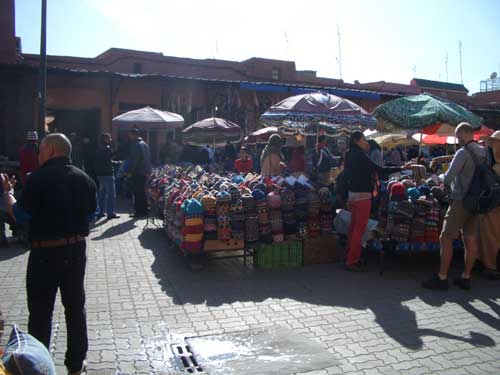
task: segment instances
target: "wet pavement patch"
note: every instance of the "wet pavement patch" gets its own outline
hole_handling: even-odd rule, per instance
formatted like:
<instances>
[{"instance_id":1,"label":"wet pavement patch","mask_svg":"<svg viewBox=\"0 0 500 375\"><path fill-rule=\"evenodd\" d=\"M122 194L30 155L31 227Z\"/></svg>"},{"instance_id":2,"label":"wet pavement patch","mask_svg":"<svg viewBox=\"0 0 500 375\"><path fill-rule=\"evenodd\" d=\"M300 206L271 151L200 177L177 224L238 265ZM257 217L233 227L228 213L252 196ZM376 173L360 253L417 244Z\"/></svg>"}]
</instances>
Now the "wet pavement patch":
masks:
<instances>
[{"instance_id":1,"label":"wet pavement patch","mask_svg":"<svg viewBox=\"0 0 500 375\"><path fill-rule=\"evenodd\" d=\"M172 345L172 350L180 366L184 369L185 373L219 375L250 375L254 374L265 375L269 374L278 375L286 375L317 370L339 365L338 361L334 355L315 342L283 327L254 330L223 334L186 338L186 345Z\"/></svg>"}]
</instances>

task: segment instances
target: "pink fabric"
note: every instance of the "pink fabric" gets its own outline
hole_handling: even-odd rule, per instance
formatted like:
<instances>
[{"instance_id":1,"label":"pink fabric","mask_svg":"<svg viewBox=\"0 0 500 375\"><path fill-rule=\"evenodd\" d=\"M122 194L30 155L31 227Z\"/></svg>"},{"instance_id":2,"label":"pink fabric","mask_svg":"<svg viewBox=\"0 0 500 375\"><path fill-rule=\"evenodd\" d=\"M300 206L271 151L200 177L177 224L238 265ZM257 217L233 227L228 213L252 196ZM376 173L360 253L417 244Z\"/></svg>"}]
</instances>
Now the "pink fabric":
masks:
<instances>
[{"instance_id":1,"label":"pink fabric","mask_svg":"<svg viewBox=\"0 0 500 375\"><path fill-rule=\"evenodd\" d=\"M348 266L357 264L360 260L361 252L362 238L368 223L371 207L371 199L349 202L349 209L351 212L351 222L349 227L349 231L347 249L347 256L346 263Z\"/></svg>"}]
</instances>

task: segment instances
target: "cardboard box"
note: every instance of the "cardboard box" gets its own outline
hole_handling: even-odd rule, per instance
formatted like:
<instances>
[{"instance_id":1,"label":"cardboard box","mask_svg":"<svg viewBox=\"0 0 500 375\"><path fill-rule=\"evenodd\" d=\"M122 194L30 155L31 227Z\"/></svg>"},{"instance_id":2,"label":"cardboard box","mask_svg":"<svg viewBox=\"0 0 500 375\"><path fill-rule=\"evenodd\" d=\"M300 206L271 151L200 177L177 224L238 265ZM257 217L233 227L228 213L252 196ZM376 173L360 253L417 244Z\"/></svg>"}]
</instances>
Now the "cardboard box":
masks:
<instances>
[{"instance_id":1,"label":"cardboard box","mask_svg":"<svg viewBox=\"0 0 500 375\"><path fill-rule=\"evenodd\" d=\"M342 250L339 244L338 237L333 234L329 235L322 235L317 238L304 240L303 253L304 265L339 262L342 258Z\"/></svg>"}]
</instances>

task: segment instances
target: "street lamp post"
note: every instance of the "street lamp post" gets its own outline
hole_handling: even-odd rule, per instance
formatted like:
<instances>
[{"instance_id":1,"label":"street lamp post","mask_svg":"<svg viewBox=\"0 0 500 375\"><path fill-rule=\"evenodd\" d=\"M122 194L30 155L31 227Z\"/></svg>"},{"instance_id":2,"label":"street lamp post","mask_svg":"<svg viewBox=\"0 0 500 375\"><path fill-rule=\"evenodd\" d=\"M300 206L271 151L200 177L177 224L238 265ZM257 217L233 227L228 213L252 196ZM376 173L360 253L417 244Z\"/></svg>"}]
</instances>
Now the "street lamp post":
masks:
<instances>
[{"instance_id":1,"label":"street lamp post","mask_svg":"<svg viewBox=\"0 0 500 375\"><path fill-rule=\"evenodd\" d=\"M45 133L45 127L46 105L46 78L47 74L46 61L46 22L47 4L47 0L41 0L42 5L41 12L41 27L40 50L39 75L38 107L39 111L38 116L38 132L41 138Z\"/></svg>"}]
</instances>

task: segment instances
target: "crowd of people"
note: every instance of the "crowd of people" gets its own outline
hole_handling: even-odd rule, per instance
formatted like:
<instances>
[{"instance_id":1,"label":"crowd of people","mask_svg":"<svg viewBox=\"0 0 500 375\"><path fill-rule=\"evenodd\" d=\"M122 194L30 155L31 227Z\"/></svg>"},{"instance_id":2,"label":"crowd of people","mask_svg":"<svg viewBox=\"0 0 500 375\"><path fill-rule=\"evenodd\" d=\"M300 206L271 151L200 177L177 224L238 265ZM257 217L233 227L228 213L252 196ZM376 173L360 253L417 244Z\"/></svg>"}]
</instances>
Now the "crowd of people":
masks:
<instances>
[{"instance_id":1,"label":"crowd of people","mask_svg":"<svg viewBox=\"0 0 500 375\"><path fill-rule=\"evenodd\" d=\"M78 148L75 135L71 135L74 144L63 134L56 133L45 136L39 146L37 132L28 132L25 145L20 150L20 182L13 177L2 174L0 178L3 194L0 220L15 229L22 226L29 231L30 251L27 273L27 290L29 315L28 330L48 348L50 341L52 313L57 290L61 290L68 331L68 346L65 363L71 374L79 374L88 348L85 309L84 279L86 259L86 237L89 233L91 223L105 216L109 221L118 217L115 204L117 168L127 178L133 194L134 210L133 217L140 218L148 215L146 186L152 167L150 149L135 128L128 133L129 147L125 161L117 160L111 135L106 133L100 136L99 145L92 155L83 155ZM287 149L283 138L277 134L272 135L264 147L254 146L237 148L228 143L220 153L209 146L198 148L195 162L210 170L220 168L240 174L256 172L265 177L306 171L308 163L312 165L312 174L315 182L326 186L330 185L330 172L333 167L343 165L343 171L337 180L335 192L343 197L351 214L344 269L355 272L363 271L360 261L363 234L377 199L380 181L390 174L427 163L428 158L411 149L406 156L400 146L386 153L374 141L368 141L361 131L354 131L350 136L345 158L335 150L330 149L325 136L319 136L312 155L303 144ZM453 253L453 241L461 237L465 246L465 269L453 282L462 289L470 289L472 271L480 252L489 249L481 258L485 267L498 277L498 254L500 246L500 207L494 207L481 214L468 210L465 201L479 165L489 169L500 179L500 131L495 132L482 146L474 140L472 126L463 122L456 129L456 135L461 147L451 158L451 164L442 177L442 185L449 198L449 206L440 236L441 258L439 272L421 284L424 288L446 290ZM21 191L15 191L16 184L22 185ZM1 234L4 242L6 234L4 229Z\"/></svg>"}]
</instances>

